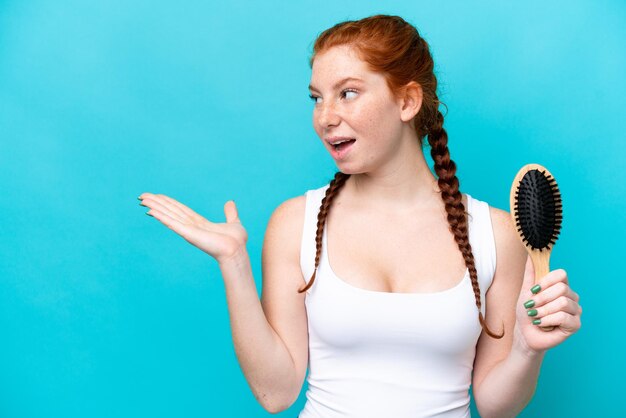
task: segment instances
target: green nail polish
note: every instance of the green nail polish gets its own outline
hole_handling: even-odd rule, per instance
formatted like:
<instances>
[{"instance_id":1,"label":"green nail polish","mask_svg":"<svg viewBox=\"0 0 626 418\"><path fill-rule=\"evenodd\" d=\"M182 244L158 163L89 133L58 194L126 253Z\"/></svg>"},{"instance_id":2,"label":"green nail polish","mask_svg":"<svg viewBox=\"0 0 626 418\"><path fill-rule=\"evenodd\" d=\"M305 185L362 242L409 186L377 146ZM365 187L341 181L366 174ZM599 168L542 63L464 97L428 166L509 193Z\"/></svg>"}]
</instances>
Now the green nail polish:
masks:
<instances>
[{"instance_id":1,"label":"green nail polish","mask_svg":"<svg viewBox=\"0 0 626 418\"><path fill-rule=\"evenodd\" d=\"M530 289L533 294L537 294L541 289L541 286L537 284L537 285L534 286Z\"/></svg>"},{"instance_id":2,"label":"green nail polish","mask_svg":"<svg viewBox=\"0 0 626 418\"><path fill-rule=\"evenodd\" d=\"M138 200L143 200L139 197L137 197Z\"/></svg>"},{"instance_id":3,"label":"green nail polish","mask_svg":"<svg viewBox=\"0 0 626 418\"><path fill-rule=\"evenodd\" d=\"M154 216L152 215L147 212L145 214L152 217Z\"/></svg>"},{"instance_id":4,"label":"green nail polish","mask_svg":"<svg viewBox=\"0 0 626 418\"><path fill-rule=\"evenodd\" d=\"M537 311L536 309L532 309L527 311L528 316L535 316L537 315Z\"/></svg>"},{"instance_id":5,"label":"green nail polish","mask_svg":"<svg viewBox=\"0 0 626 418\"><path fill-rule=\"evenodd\" d=\"M535 325L539 325L541 323L541 319L536 319L531 322Z\"/></svg>"},{"instance_id":6,"label":"green nail polish","mask_svg":"<svg viewBox=\"0 0 626 418\"><path fill-rule=\"evenodd\" d=\"M529 300L524 303L524 307L528 309L534 307L535 305L535 301L531 299L532 300Z\"/></svg>"}]
</instances>

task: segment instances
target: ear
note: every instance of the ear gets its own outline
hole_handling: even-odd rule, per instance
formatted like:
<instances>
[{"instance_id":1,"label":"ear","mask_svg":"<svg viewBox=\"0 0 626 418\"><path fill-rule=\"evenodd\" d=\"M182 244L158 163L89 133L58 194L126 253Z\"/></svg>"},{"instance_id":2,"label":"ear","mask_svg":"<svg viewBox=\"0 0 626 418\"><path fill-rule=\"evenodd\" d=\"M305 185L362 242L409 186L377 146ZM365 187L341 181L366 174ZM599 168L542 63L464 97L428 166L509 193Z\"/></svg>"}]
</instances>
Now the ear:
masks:
<instances>
[{"instance_id":1,"label":"ear","mask_svg":"<svg viewBox=\"0 0 626 418\"><path fill-rule=\"evenodd\" d=\"M402 121L407 122L412 120L418 113L422 105L423 93L421 86L416 81L410 81L404 88L400 100L400 116Z\"/></svg>"}]
</instances>

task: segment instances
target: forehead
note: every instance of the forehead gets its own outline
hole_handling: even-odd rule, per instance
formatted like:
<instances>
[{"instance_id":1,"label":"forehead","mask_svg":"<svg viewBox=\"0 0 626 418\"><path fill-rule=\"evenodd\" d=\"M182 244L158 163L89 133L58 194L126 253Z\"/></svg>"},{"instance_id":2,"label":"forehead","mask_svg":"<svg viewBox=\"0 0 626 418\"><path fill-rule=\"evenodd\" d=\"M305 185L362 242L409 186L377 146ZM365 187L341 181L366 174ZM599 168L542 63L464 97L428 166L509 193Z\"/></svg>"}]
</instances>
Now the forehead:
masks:
<instances>
[{"instance_id":1,"label":"forehead","mask_svg":"<svg viewBox=\"0 0 626 418\"><path fill-rule=\"evenodd\" d=\"M360 59L356 51L352 47L344 45L332 47L326 51L320 53L315 56L312 67L311 84L312 88L324 88L326 84L331 84L338 80L349 77L360 78L366 81L371 80L377 76L369 69L366 63Z\"/></svg>"}]
</instances>

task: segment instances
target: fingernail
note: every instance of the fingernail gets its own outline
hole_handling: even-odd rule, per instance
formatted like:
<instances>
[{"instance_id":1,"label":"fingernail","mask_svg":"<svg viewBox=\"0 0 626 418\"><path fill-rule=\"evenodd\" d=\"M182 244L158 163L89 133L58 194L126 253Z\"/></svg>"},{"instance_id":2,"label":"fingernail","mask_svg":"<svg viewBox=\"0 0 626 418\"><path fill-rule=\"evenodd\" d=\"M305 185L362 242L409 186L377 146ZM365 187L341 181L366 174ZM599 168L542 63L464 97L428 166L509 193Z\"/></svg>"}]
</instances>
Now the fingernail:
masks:
<instances>
[{"instance_id":1,"label":"fingernail","mask_svg":"<svg viewBox=\"0 0 626 418\"><path fill-rule=\"evenodd\" d=\"M530 289L533 294L537 294L541 289L541 286L537 284L537 285L534 286Z\"/></svg>"},{"instance_id":2,"label":"fingernail","mask_svg":"<svg viewBox=\"0 0 626 418\"><path fill-rule=\"evenodd\" d=\"M535 304L534 300L530 299L532 300L529 300L524 303L524 307L528 309L533 307Z\"/></svg>"},{"instance_id":3,"label":"fingernail","mask_svg":"<svg viewBox=\"0 0 626 418\"><path fill-rule=\"evenodd\" d=\"M146 211L146 215L153 217L153 215L152 215L147 212Z\"/></svg>"},{"instance_id":4,"label":"fingernail","mask_svg":"<svg viewBox=\"0 0 626 418\"><path fill-rule=\"evenodd\" d=\"M536 319L531 322L535 325L539 325L541 323L541 319Z\"/></svg>"},{"instance_id":5,"label":"fingernail","mask_svg":"<svg viewBox=\"0 0 626 418\"><path fill-rule=\"evenodd\" d=\"M536 309L532 309L527 311L528 316L535 316L537 315L537 311Z\"/></svg>"},{"instance_id":6,"label":"fingernail","mask_svg":"<svg viewBox=\"0 0 626 418\"><path fill-rule=\"evenodd\" d=\"M142 200L141 197L137 197L138 200Z\"/></svg>"}]
</instances>

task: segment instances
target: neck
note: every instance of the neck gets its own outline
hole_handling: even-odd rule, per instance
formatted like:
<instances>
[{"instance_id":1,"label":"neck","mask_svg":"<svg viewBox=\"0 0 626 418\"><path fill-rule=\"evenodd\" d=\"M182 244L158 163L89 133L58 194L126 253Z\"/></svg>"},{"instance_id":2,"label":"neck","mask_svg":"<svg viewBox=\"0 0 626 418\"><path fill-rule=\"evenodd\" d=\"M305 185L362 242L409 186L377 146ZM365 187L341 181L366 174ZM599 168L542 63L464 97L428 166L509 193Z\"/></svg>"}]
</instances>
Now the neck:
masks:
<instances>
[{"instance_id":1,"label":"neck","mask_svg":"<svg viewBox=\"0 0 626 418\"><path fill-rule=\"evenodd\" d=\"M353 197L354 201L366 203L368 207L389 211L404 211L414 209L424 208L434 203L439 204L441 199L436 178L432 173L425 159L424 154L415 137L412 141L404 141L395 154L387 163L374 170L363 173L352 174L345 185L345 193Z\"/></svg>"}]
</instances>

